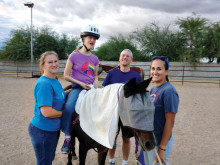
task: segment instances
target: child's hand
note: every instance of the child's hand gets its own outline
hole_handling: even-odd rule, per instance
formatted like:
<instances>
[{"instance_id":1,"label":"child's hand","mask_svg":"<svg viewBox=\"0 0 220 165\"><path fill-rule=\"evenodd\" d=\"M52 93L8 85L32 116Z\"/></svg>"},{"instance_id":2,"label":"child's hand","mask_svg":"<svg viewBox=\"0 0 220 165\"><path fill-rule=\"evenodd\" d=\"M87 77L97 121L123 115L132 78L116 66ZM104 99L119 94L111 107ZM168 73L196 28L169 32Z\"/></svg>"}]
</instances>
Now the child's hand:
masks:
<instances>
[{"instance_id":1,"label":"child's hand","mask_svg":"<svg viewBox=\"0 0 220 165\"><path fill-rule=\"evenodd\" d=\"M81 85L84 89L89 90L90 88L89 84L82 83Z\"/></svg>"},{"instance_id":2,"label":"child's hand","mask_svg":"<svg viewBox=\"0 0 220 165\"><path fill-rule=\"evenodd\" d=\"M99 81L97 80L95 80L93 84L94 88L98 88L99 86Z\"/></svg>"}]
</instances>

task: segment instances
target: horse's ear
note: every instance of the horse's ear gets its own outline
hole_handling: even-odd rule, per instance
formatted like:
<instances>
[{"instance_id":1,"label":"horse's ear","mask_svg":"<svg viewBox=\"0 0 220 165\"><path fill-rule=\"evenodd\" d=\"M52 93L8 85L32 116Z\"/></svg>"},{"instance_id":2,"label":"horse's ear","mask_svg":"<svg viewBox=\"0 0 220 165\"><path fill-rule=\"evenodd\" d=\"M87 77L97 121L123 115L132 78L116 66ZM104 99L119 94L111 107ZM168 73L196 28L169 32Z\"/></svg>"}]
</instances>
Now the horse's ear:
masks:
<instances>
[{"instance_id":1,"label":"horse's ear","mask_svg":"<svg viewBox=\"0 0 220 165\"><path fill-rule=\"evenodd\" d=\"M133 78L127 82L124 86L124 94L126 98L134 94L135 94L136 84L136 78Z\"/></svg>"},{"instance_id":2,"label":"horse's ear","mask_svg":"<svg viewBox=\"0 0 220 165\"><path fill-rule=\"evenodd\" d=\"M145 80L140 83L141 86L144 87L145 90L149 85L152 79L152 77L148 78L150 79Z\"/></svg>"},{"instance_id":3,"label":"horse's ear","mask_svg":"<svg viewBox=\"0 0 220 165\"><path fill-rule=\"evenodd\" d=\"M133 87L136 86L136 78L133 78L129 80L125 85L129 87Z\"/></svg>"}]
</instances>

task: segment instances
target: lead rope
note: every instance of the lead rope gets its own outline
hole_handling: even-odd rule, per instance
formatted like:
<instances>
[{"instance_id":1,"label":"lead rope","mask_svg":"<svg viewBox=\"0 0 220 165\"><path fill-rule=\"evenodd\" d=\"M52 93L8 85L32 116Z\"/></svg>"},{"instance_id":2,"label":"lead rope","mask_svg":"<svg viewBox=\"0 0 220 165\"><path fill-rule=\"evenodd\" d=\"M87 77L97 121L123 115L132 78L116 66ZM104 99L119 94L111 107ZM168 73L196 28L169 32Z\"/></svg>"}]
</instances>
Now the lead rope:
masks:
<instances>
[{"instance_id":1,"label":"lead rope","mask_svg":"<svg viewBox=\"0 0 220 165\"><path fill-rule=\"evenodd\" d=\"M138 143L136 144L135 142L136 146L135 153L136 157L136 161L137 165L142 165L138 160L138 156L139 158L140 152L138 155ZM156 149L156 146L154 149L156 156L158 159L160 165L162 165L162 162ZM155 160L152 165L155 165L156 164L156 160ZM165 165L168 165L166 161L165 160Z\"/></svg>"},{"instance_id":2,"label":"lead rope","mask_svg":"<svg viewBox=\"0 0 220 165\"><path fill-rule=\"evenodd\" d=\"M155 153L157 158L158 158L159 162L160 165L162 165L162 163L158 153L157 152L156 148L154 148ZM157 164L156 163L156 159L153 163L153 165ZM165 160L165 165L168 165L166 161Z\"/></svg>"},{"instance_id":3,"label":"lead rope","mask_svg":"<svg viewBox=\"0 0 220 165\"><path fill-rule=\"evenodd\" d=\"M162 165L162 163L158 153L156 149L156 146L154 149L156 156L158 159L159 160L159 164ZM153 163L153 165L156 163L156 159Z\"/></svg>"}]
</instances>

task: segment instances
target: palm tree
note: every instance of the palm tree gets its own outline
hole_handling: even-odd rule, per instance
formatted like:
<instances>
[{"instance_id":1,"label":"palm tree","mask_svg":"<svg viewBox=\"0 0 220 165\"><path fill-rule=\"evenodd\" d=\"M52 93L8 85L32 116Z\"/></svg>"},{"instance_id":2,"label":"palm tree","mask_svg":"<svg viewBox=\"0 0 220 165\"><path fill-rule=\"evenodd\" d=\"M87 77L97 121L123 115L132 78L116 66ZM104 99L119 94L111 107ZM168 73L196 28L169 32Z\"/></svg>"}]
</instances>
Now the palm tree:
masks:
<instances>
[{"instance_id":1,"label":"palm tree","mask_svg":"<svg viewBox=\"0 0 220 165\"><path fill-rule=\"evenodd\" d=\"M207 19L201 17L196 15L193 11L192 16L189 16L185 19L181 19L179 18L176 22L177 25L179 25L179 28L182 29L184 34L189 35L189 44L190 52L189 50L188 54L193 56L192 58L192 62L196 62L196 58L194 53L193 52L194 40L197 40L199 36L198 34L201 32L208 21Z\"/></svg>"}]
</instances>

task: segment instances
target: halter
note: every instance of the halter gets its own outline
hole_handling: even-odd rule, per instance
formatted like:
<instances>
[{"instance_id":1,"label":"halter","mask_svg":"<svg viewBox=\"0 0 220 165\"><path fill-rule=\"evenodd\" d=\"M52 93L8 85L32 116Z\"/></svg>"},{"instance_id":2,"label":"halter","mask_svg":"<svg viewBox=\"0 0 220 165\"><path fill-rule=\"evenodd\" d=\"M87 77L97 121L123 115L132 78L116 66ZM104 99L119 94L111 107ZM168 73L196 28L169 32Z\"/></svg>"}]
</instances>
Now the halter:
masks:
<instances>
[{"instance_id":1,"label":"halter","mask_svg":"<svg viewBox=\"0 0 220 165\"><path fill-rule=\"evenodd\" d=\"M138 148L139 144L138 146L138 141L135 133L135 153L137 165L141 165L142 164L138 161L139 155L140 157L140 151L138 154ZM157 159L158 157L159 164L162 165L162 162L156 149L156 148L155 146L154 151L155 152ZM155 165L156 161L156 159L153 163L153 165ZM168 165L166 161L165 160L165 165Z\"/></svg>"}]
</instances>

